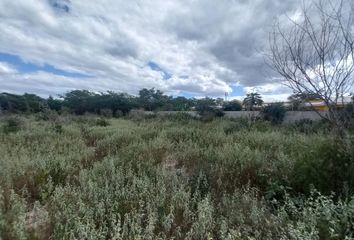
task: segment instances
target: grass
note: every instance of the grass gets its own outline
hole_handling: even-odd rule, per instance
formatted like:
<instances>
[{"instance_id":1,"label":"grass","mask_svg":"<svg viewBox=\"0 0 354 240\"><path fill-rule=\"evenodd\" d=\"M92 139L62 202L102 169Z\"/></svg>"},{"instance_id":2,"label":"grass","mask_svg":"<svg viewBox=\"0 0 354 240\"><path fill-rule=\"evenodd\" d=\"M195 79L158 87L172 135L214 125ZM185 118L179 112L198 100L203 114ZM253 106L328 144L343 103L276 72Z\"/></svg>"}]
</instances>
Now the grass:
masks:
<instances>
[{"instance_id":1,"label":"grass","mask_svg":"<svg viewBox=\"0 0 354 240\"><path fill-rule=\"evenodd\" d=\"M293 126L273 126L265 122L250 123L244 120L234 121L223 119L203 122L182 116L177 118L125 119L97 119L93 117L57 117L47 120L31 116L23 117L16 116L16 125L12 119L0 119L0 148L0 239L203 239L346 239L354 238L354 210L351 162L350 154L343 152L330 132L320 125L303 127Z\"/></svg>"}]
</instances>

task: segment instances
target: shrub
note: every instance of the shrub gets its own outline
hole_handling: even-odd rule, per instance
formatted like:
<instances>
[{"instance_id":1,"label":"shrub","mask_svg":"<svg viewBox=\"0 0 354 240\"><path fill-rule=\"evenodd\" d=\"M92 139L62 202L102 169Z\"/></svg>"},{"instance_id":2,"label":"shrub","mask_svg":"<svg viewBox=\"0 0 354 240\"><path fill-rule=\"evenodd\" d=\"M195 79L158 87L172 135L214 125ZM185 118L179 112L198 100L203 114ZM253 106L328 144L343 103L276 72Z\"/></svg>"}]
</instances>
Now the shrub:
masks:
<instances>
[{"instance_id":1,"label":"shrub","mask_svg":"<svg viewBox=\"0 0 354 240\"><path fill-rule=\"evenodd\" d=\"M160 119L168 120L172 121L183 122L187 122L191 120L195 120L196 119L195 116L194 116L187 112L176 112L176 113L159 116Z\"/></svg>"},{"instance_id":2,"label":"shrub","mask_svg":"<svg viewBox=\"0 0 354 240\"><path fill-rule=\"evenodd\" d=\"M144 110L138 109L133 109L135 110L131 110L128 115L128 118L134 120L142 120L146 118L146 115L155 115L151 112L145 112Z\"/></svg>"},{"instance_id":3,"label":"shrub","mask_svg":"<svg viewBox=\"0 0 354 240\"><path fill-rule=\"evenodd\" d=\"M345 106L344 108L339 110L338 113L339 116L342 122L346 128L354 128L354 101Z\"/></svg>"},{"instance_id":4,"label":"shrub","mask_svg":"<svg viewBox=\"0 0 354 240\"><path fill-rule=\"evenodd\" d=\"M47 110L40 112L35 115L36 116L36 120L41 121L55 121L58 117L58 112L52 110L48 110L47 108Z\"/></svg>"},{"instance_id":5,"label":"shrub","mask_svg":"<svg viewBox=\"0 0 354 240\"><path fill-rule=\"evenodd\" d=\"M214 113L216 117L223 117L225 115L223 111L220 109L216 109L218 108L214 109Z\"/></svg>"},{"instance_id":6,"label":"shrub","mask_svg":"<svg viewBox=\"0 0 354 240\"><path fill-rule=\"evenodd\" d=\"M354 189L352 184L354 181L354 175L350 153L346 152L343 146L342 146L333 138L325 141L318 142L314 141L311 145L306 147L303 152L297 152L296 160L292 175L289 184L297 193L309 193L312 185L322 193L329 194L333 191L337 196L342 195L350 195L354 194Z\"/></svg>"},{"instance_id":7,"label":"shrub","mask_svg":"<svg viewBox=\"0 0 354 240\"><path fill-rule=\"evenodd\" d=\"M22 124L22 122L19 118L15 117L11 117L5 120L5 124L2 127L3 132L6 134L18 132L21 128Z\"/></svg>"},{"instance_id":8,"label":"shrub","mask_svg":"<svg viewBox=\"0 0 354 240\"><path fill-rule=\"evenodd\" d=\"M281 124L285 116L286 110L283 104L281 103L273 103L266 106L262 109L262 115L264 120L269 121L274 124Z\"/></svg>"},{"instance_id":9,"label":"shrub","mask_svg":"<svg viewBox=\"0 0 354 240\"><path fill-rule=\"evenodd\" d=\"M294 122L293 127L298 131L306 134L315 132L314 126L314 122L310 119L302 119Z\"/></svg>"},{"instance_id":10,"label":"shrub","mask_svg":"<svg viewBox=\"0 0 354 240\"><path fill-rule=\"evenodd\" d=\"M195 109L203 121L208 121L212 120L216 117L220 117L224 116L224 114L222 110L217 108L215 100L210 98L205 98L203 99L199 99L197 102Z\"/></svg>"},{"instance_id":11,"label":"shrub","mask_svg":"<svg viewBox=\"0 0 354 240\"><path fill-rule=\"evenodd\" d=\"M109 121L105 119L101 118L99 120L98 118L95 122L96 127L97 126L106 127L110 125Z\"/></svg>"},{"instance_id":12,"label":"shrub","mask_svg":"<svg viewBox=\"0 0 354 240\"><path fill-rule=\"evenodd\" d=\"M223 110L226 111L241 111L242 109L242 104L241 102L237 100L233 100L233 101L226 102L223 107Z\"/></svg>"},{"instance_id":13,"label":"shrub","mask_svg":"<svg viewBox=\"0 0 354 240\"><path fill-rule=\"evenodd\" d=\"M222 117L224 116L224 112L220 109L214 108L216 107L204 106L200 106L196 108L196 110L203 121L210 121L214 119L216 117Z\"/></svg>"},{"instance_id":14,"label":"shrub","mask_svg":"<svg viewBox=\"0 0 354 240\"><path fill-rule=\"evenodd\" d=\"M110 109L104 108L106 109L101 109L100 111L100 115L104 116L105 117L111 118L113 115L113 111Z\"/></svg>"},{"instance_id":15,"label":"shrub","mask_svg":"<svg viewBox=\"0 0 354 240\"><path fill-rule=\"evenodd\" d=\"M315 190L313 190L309 198L299 201L288 196L284 204L281 205L278 215L283 216L284 220L288 221L289 223L287 228L286 239L353 239L354 235L354 199L340 200L335 200L333 195L326 196Z\"/></svg>"},{"instance_id":16,"label":"shrub","mask_svg":"<svg viewBox=\"0 0 354 240\"><path fill-rule=\"evenodd\" d=\"M61 124L57 123L55 123L53 127L54 131L57 133L62 133L63 131L63 126Z\"/></svg>"},{"instance_id":17,"label":"shrub","mask_svg":"<svg viewBox=\"0 0 354 240\"><path fill-rule=\"evenodd\" d=\"M304 133L306 134L310 134L322 132L327 132L331 130L330 124L329 122L324 120L318 121L314 121L310 119L301 119L288 126L287 130L292 129L298 132Z\"/></svg>"},{"instance_id":18,"label":"shrub","mask_svg":"<svg viewBox=\"0 0 354 240\"><path fill-rule=\"evenodd\" d=\"M116 118L119 118L124 116L125 114L122 112L124 111L118 110L116 111L115 112L113 116Z\"/></svg>"}]
</instances>

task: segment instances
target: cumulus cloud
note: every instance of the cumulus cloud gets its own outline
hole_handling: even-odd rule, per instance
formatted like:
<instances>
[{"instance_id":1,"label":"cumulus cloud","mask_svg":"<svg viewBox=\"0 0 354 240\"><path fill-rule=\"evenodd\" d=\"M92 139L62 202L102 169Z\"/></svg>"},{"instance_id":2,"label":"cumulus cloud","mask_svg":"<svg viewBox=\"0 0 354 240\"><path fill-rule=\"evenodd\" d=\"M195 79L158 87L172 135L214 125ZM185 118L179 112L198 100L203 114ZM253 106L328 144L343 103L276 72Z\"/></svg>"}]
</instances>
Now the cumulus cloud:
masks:
<instances>
[{"instance_id":1,"label":"cumulus cloud","mask_svg":"<svg viewBox=\"0 0 354 240\"><path fill-rule=\"evenodd\" d=\"M0 77L8 74L13 74L17 72L15 68L9 64L5 62L0 62Z\"/></svg>"},{"instance_id":2,"label":"cumulus cloud","mask_svg":"<svg viewBox=\"0 0 354 240\"><path fill-rule=\"evenodd\" d=\"M124 91L135 94L142 87L154 87L171 94L186 92L196 96L222 96L224 92L231 92L233 86L240 85L246 88L275 84L264 63L262 52L267 42L267 35L274 18L286 12L295 12L294 1L288 0L251 1L247 0L185 0L173 1L155 0L151 1L139 0L126 1L117 0L88 1L84 0L1 0L0 5L0 51L20 56L24 60L38 65L48 64L65 71L82 73L92 77L75 78L60 76L44 72L28 73L12 72L12 76L5 78L0 74L2 90L21 92L25 91L43 94L55 94L75 88L82 88L103 91L107 90ZM171 75L170 79L165 79L164 74L151 68L148 62L154 62ZM0 72L10 68L2 63ZM282 93L278 88L277 93Z\"/></svg>"}]
</instances>

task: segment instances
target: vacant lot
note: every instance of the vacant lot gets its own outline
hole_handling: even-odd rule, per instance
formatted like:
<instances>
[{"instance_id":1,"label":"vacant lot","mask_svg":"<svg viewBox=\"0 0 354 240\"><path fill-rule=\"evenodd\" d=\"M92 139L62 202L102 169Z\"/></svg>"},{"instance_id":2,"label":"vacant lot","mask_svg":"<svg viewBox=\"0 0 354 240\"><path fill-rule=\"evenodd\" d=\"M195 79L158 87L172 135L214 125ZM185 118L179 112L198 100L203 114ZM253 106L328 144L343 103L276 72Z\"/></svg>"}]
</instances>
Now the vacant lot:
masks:
<instances>
[{"instance_id":1,"label":"vacant lot","mask_svg":"<svg viewBox=\"0 0 354 240\"><path fill-rule=\"evenodd\" d=\"M351 199L353 192L353 174L350 154L345 151L324 124L305 122L290 126L273 126L264 122L250 123L246 121L217 120L209 122L203 122L181 115L173 118L129 120L125 119L97 119L90 117L57 117L53 119L15 116L4 118L0 121L0 239L115 239L341 239L353 237L354 203Z\"/></svg>"}]
</instances>

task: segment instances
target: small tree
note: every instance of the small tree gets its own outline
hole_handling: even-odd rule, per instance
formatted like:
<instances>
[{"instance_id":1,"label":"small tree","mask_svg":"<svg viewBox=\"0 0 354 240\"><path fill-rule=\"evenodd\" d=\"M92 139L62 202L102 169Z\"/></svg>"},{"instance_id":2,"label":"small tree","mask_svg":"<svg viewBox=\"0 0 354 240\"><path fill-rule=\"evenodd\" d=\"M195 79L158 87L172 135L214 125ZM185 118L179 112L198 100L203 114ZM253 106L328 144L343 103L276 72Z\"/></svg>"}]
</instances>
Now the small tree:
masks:
<instances>
[{"instance_id":1,"label":"small tree","mask_svg":"<svg viewBox=\"0 0 354 240\"><path fill-rule=\"evenodd\" d=\"M139 91L139 103L144 109L145 110L150 111L154 111L162 107L167 103L168 103L170 99L168 96L164 95L162 91L158 90L153 89L155 88L147 89L145 88Z\"/></svg>"},{"instance_id":2,"label":"small tree","mask_svg":"<svg viewBox=\"0 0 354 240\"><path fill-rule=\"evenodd\" d=\"M349 0L331 1L318 0L308 7L302 7L300 17L295 20L288 17L290 27L282 27L279 22L275 26L273 31L270 35L270 62L273 67L284 79L284 84L290 87L295 94L300 94L305 93L317 95L329 109L327 116L319 115L328 120L338 129L343 133L342 129L343 123L338 113L339 108L344 104L344 98L350 91L353 85L354 79L353 73L354 69L354 40L353 31L354 18L353 3Z\"/></svg>"},{"instance_id":3,"label":"small tree","mask_svg":"<svg viewBox=\"0 0 354 240\"><path fill-rule=\"evenodd\" d=\"M224 111L241 111L242 109L242 104L241 102L237 100L232 100L234 101L225 102L223 108Z\"/></svg>"},{"instance_id":4,"label":"small tree","mask_svg":"<svg viewBox=\"0 0 354 240\"><path fill-rule=\"evenodd\" d=\"M186 97L180 96L179 97L173 98L172 97L170 101L171 105L171 110L174 111L188 111L192 108L193 104L193 99L187 99Z\"/></svg>"},{"instance_id":5,"label":"small tree","mask_svg":"<svg viewBox=\"0 0 354 240\"><path fill-rule=\"evenodd\" d=\"M49 109L59 112L62 108L62 100L58 99L54 99L52 96L48 96L50 97L47 100L47 104L49 108Z\"/></svg>"},{"instance_id":6,"label":"small tree","mask_svg":"<svg viewBox=\"0 0 354 240\"><path fill-rule=\"evenodd\" d=\"M286 110L283 104L281 103L271 103L263 108L262 111L262 115L264 120L269 121L273 124L278 124L282 123L286 113Z\"/></svg>"},{"instance_id":7,"label":"small tree","mask_svg":"<svg viewBox=\"0 0 354 240\"><path fill-rule=\"evenodd\" d=\"M263 102L261 95L259 93L253 92L255 93L248 93L243 101L244 106L250 111L252 111L254 110L254 106L262 106Z\"/></svg>"},{"instance_id":8,"label":"small tree","mask_svg":"<svg viewBox=\"0 0 354 240\"><path fill-rule=\"evenodd\" d=\"M224 114L222 110L216 108L216 102L214 99L206 97L207 98L199 99L197 101L196 106L196 110L202 119L203 120L211 120L216 117L220 117L224 116Z\"/></svg>"}]
</instances>

